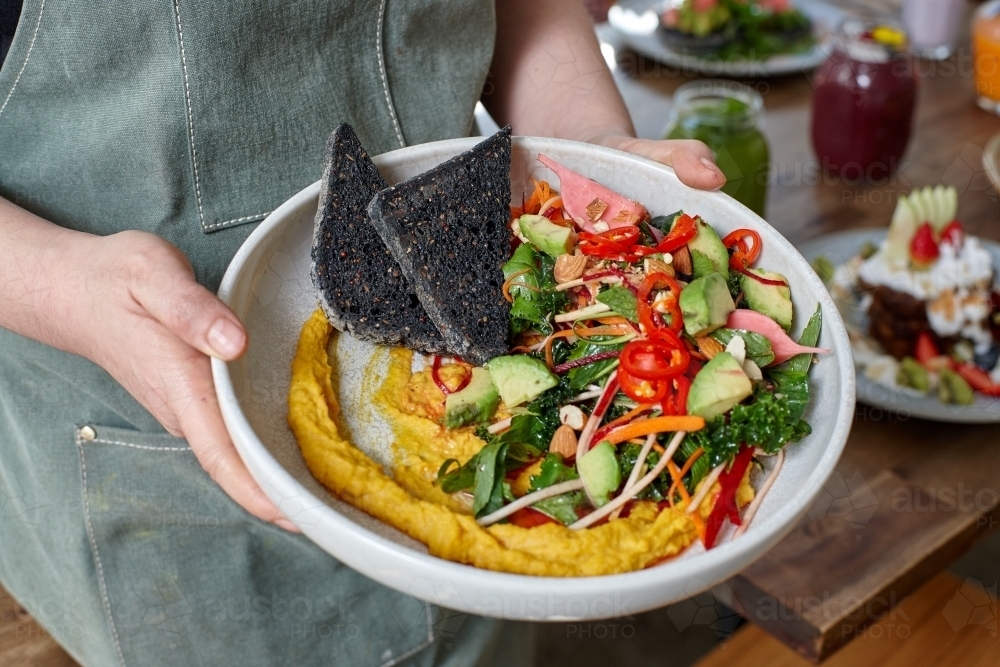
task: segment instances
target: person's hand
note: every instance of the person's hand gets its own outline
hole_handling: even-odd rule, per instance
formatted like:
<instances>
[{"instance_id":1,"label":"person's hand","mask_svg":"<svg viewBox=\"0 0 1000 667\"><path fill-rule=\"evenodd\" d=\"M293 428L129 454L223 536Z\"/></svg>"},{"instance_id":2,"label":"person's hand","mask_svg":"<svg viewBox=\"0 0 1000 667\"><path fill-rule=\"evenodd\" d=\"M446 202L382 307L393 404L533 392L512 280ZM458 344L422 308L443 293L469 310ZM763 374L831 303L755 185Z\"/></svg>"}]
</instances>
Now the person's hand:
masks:
<instances>
[{"instance_id":1,"label":"person's hand","mask_svg":"<svg viewBox=\"0 0 1000 667\"><path fill-rule=\"evenodd\" d=\"M680 180L688 186L704 190L718 190L726 184L725 176L715 163L713 154L705 143L695 140L651 140L618 135L608 135L595 138L591 142L647 158L673 167Z\"/></svg>"},{"instance_id":2,"label":"person's hand","mask_svg":"<svg viewBox=\"0 0 1000 667\"><path fill-rule=\"evenodd\" d=\"M214 294L196 282L191 265L181 251L156 235L135 231L128 231L104 237L86 235L78 250L86 260L85 269L76 264L81 283L64 307L71 310L65 322L78 324L76 335L65 347L101 365L173 435L186 438L201 465L232 499L253 515L294 532L299 532L258 487L236 452L225 427L215 393L209 356L232 361L245 351L248 338L240 321Z\"/></svg>"}]
</instances>

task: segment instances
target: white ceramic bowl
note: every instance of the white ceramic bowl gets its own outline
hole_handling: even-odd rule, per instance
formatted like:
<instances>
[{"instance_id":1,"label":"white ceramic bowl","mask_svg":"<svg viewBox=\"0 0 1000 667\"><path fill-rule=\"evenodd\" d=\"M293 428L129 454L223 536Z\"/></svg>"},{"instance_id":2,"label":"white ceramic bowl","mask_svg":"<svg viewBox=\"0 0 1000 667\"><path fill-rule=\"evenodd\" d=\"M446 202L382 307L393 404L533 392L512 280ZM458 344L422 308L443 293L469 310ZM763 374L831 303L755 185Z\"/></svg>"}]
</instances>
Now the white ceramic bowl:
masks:
<instances>
[{"instance_id":1,"label":"white ceramic bowl","mask_svg":"<svg viewBox=\"0 0 1000 667\"><path fill-rule=\"evenodd\" d=\"M725 194L696 191L683 185L668 167L631 155L586 144L551 139L515 137L511 179L515 199L527 188L529 175L557 182L554 175L534 160L540 151L643 204L656 215L681 210L701 215L723 234L739 227L752 227L761 234L764 248L758 264L785 274L791 285L798 329L821 302L824 313L821 346L831 350L811 371L812 396L806 418L814 428L811 436L788 447L785 465L748 531L736 540L725 539L708 553L699 545L661 566L625 574L580 578L535 577L494 572L433 557L419 543L331 496L309 473L285 418L290 366L301 325L317 305L309 275L311 242L319 182L292 197L261 223L236 254L223 279L219 295L247 325L250 341L248 352L236 362L213 361L214 378L225 422L242 459L269 497L316 544L357 571L388 586L442 606L471 613L516 619L557 620L620 617L659 607L696 594L738 573L783 537L804 514L841 454L852 422L855 394L854 373L848 337L835 307L817 276L793 246L756 215ZM390 184L411 177L473 146L479 140L467 138L414 146L375 157L376 163ZM363 365L374 348L351 341L340 353ZM348 386L342 399L346 412L364 407Z\"/></svg>"}]
</instances>

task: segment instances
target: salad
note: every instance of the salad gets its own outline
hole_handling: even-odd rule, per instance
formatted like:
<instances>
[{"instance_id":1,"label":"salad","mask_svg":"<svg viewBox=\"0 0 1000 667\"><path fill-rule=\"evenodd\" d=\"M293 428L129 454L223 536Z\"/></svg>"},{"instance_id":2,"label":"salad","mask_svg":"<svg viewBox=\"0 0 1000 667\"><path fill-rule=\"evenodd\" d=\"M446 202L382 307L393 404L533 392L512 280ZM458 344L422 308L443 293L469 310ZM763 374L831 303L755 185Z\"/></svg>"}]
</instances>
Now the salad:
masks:
<instances>
[{"instance_id":1,"label":"salad","mask_svg":"<svg viewBox=\"0 0 1000 667\"><path fill-rule=\"evenodd\" d=\"M436 484L446 493L466 498L479 526L507 523L526 528L555 523L577 531L627 517L638 503L655 503L658 511L683 513L693 520L706 549L715 545L727 521L744 530L779 472L785 446L810 434L810 425L802 419L810 398L809 372L820 335L821 311L810 312L798 342L789 337L794 315L790 286L785 276L755 266L763 245L753 229L738 229L722 237L701 217L682 211L652 217L645 208L539 154L539 161L558 175L559 189L544 181L534 181L534 190L511 209L512 255L503 267L503 292L510 305L510 352L476 368L456 359L432 358L431 377L445 397L442 425L448 430L473 429L483 444L468 460L447 459L438 471ZM737 500L752 466L769 456L779 457L751 503Z\"/></svg>"},{"instance_id":2,"label":"salad","mask_svg":"<svg viewBox=\"0 0 1000 667\"><path fill-rule=\"evenodd\" d=\"M904 392L937 396L942 403L966 405L974 401L976 394L1000 397L1000 294L995 285L995 272L991 254L976 237L967 236L957 216L958 194L954 188L941 186L921 188L900 196L884 242L863 248L839 268L822 255L813 264L838 302L857 308L866 316L861 328L849 328L855 360L869 379Z\"/></svg>"},{"instance_id":3,"label":"salad","mask_svg":"<svg viewBox=\"0 0 1000 667\"><path fill-rule=\"evenodd\" d=\"M667 45L676 50L694 55L719 57L724 59L738 57L754 60L764 60L776 54L806 49L814 45L811 20L787 0L667 0L660 11L660 33Z\"/></svg>"}]
</instances>

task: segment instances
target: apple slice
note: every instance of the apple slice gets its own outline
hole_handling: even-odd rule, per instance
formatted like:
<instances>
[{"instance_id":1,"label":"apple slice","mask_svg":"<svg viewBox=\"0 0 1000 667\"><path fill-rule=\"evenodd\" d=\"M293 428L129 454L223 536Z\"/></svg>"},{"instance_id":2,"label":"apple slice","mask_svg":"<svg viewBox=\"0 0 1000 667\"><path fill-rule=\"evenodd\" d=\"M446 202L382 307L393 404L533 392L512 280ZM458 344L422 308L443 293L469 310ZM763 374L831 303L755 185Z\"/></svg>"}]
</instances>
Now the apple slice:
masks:
<instances>
[{"instance_id":1,"label":"apple slice","mask_svg":"<svg viewBox=\"0 0 1000 667\"><path fill-rule=\"evenodd\" d=\"M907 195L900 195L889 228L884 253L885 259L889 264L908 265L910 244L920 222L915 214L913 205Z\"/></svg>"}]
</instances>

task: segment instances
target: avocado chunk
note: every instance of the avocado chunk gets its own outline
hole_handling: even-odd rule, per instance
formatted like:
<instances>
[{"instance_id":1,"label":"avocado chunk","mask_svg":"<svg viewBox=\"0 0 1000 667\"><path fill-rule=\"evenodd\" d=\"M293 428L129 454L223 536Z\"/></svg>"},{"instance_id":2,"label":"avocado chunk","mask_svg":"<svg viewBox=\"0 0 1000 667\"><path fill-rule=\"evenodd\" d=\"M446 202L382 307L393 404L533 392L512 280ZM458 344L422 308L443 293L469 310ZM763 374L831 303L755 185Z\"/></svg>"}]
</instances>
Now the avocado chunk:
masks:
<instances>
[{"instance_id":1,"label":"avocado chunk","mask_svg":"<svg viewBox=\"0 0 1000 667\"><path fill-rule=\"evenodd\" d=\"M510 355L497 357L488 362L486 366L490 377L506 406L510 408L532 400L545 391L557 385L559 381L558 377L549 371L545 364L536 358L524 355Z\"/></svg>"},{"instance_id":2,"label":"avocado chunk","mask_svg":"<svg viewBox=\"0 0 1000 667\"><path fill-rule=\"evenodd\" d=\"M735 304L729 291L726 280L720 273L714 272L692 281L687 287L682 289L678 303L682 313L686 332L692 336L704 336L725 325L729 315L735 308Z\"/></svg>"},{"instance_id":3,"label":"avocado chunk","mask_svg":"<svg viewBox=\"0 0 1000 667\"><path fill-rule=\"evenodd\" d=\"M711 359L698 373L692 383L687 402L687 410L689 414L703 417L707 420L727 412L735 405L752 394L752 383L741 366L729 352L721 352Z\"/></svg>"},{"instance_id":4,"label":"avocado chunk","mask_svg":"<svg viewBox=\"0 0 1000 667\"><path fill-rule=\"evenodd\" d=\"M938 396L940 401L944 403L959 405L969 405L973 403L975 398L974 391L967 381L957 373L949 369L943 369L940 374L938 388Z\"/></svg>"},{"instance_id":5,"label":"avocado chunk","mask_svg":"<svg viewBox=\"0 0 1000 667\"><path fill-rule=\"evenodd\" d=\"M695 220L697 230L695 235L688 243L688 247L691 253L694 278L699 278L712 272L720 273L724 280L728 280L729 272L729 254L718 235L712 226L703 221L699 216Z\"/></svg>"},{"instance_id":6,"label":"avocado chunk","mask_svg":"<svg viewBox=\"0 0 1000 667\"><path fill-rule=\"evenodd\" d=\"M930 380L928 372L915 358L907 356L900 361L896 376L896 383L902 386L911 388L926 394L930 389Z\"/></svg>"},{"instance_id":7,"label":"avocado chunk","mask_svg":"<svg viewBox=\"0 0 1000 667\"><path fill-rule=\"evenodd\" d=\"M608 441L602 441L581 457L577 464L577 469L589 498L596 507L600 507L609 502L610 496L619 486L621 482L621 472L615 454L615 449Z\"/></svg>"},{"instance_id":8,"label":"avocado chunk","mask_svg":"<svg viewBox=\"0 0 1000 667\"><path fill-rule=\"evenodd\" d=\"M781 281L785 285L771 285L762 283L746 275L740 275L740 285L749 308L769 317L779 324L787 332L792 326L793 308L787 279L781 274L760 269L747 269L768 280Z\"/></svg>"},{"instance_id":9,"label":"avocado chunk","mask_svg":"<svg viewBox=\"0 0 1000 667\"><path fill-rule=\"evenodd\" d=\"M473 367L470 381L462 390L448 395L445 403L444 428L451 430L468 424L481 422L490 419L496 411L499 404L500 397L491 379L489 371L479 367Z\"/></svg>"},{"instance_id":10,"label":"avocado chunk","mask_svg":"<svg viewBox=\"0 0 1000 667\"><path fill-rule=\"evenodd\" d=\"M563 254L572 253L577 241L577 236L574 230L568 227L563 227L552 222L543 215L522 215L519 220L519 230L533 244L543 252L555 258Z\"/></svg>"}]
</instances>

